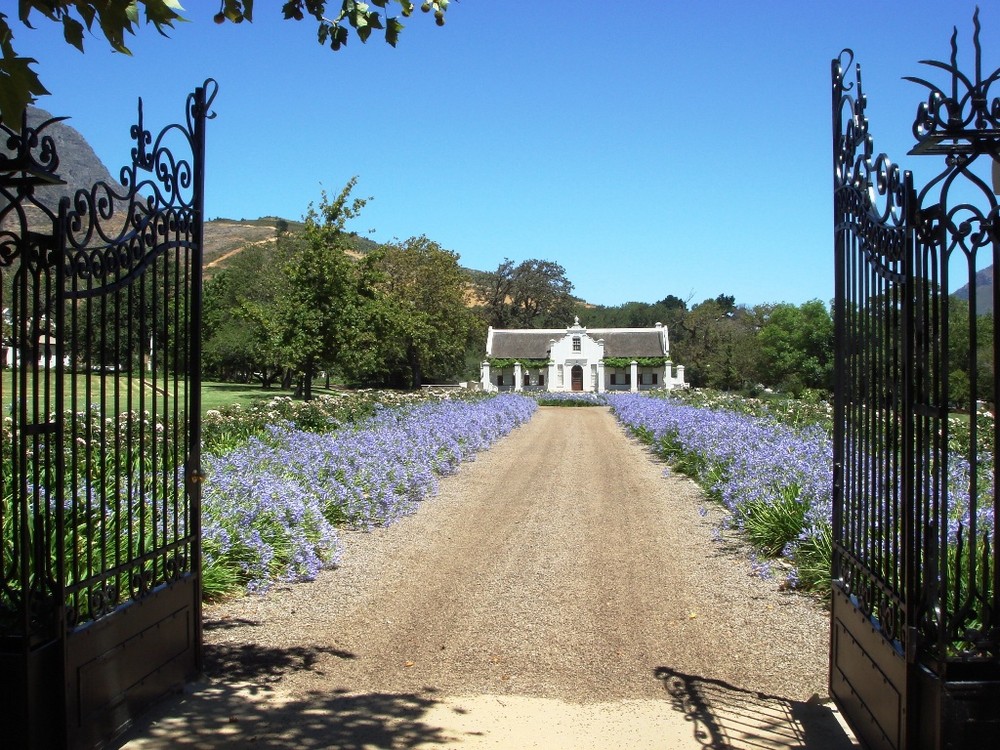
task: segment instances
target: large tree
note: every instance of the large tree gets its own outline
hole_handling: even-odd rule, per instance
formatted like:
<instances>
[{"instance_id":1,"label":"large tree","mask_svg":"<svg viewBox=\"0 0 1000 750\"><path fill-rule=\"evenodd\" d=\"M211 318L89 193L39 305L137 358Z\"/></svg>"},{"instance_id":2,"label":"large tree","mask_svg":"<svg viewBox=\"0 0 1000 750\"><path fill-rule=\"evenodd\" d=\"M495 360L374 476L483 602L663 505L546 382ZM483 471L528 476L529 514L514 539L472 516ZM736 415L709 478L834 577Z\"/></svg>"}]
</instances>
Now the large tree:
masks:
<instances>
[{"instance_id":1,"label":"large tree","mask_svg":"<svg viewBox=\"0 0 1000 750\"><path fill-rule=\"evenodd\" d=\"M61 24L65 41L82 51L85 31L100 32L115 51L130 55L125 35L134 35L143 21L162 34L184 20L180 0L18 0L18 19L29 29L39 17ZM317 40L335 51L347 44L353 30L355 36L365 43L375 30L381 31L386 43L395 46L404 26L398 17L389 14L388 7L399 6L402 17L409 17L417 6L412 0L329 0L287 0L280 8L285 19L301 20L308 16L317 21ZM6 14L0 12L0 119L18 129L25 107L47 92L32 66L37 60L19 55L13 45L14 35ZM214 19L216 23L253 21L254 0L220 0ZM437 25L444 25L449 0L426 0L419 6L423 12L433 11Z\"/></svg>"},{"instance_id":2,"label":"large tree","mask_svg":"<svg viewBox=\"0 0 1000 750\"><path fill-rule=\"evenodd\" d=\"M535 328L567 325L573 313L574 301L571 294L573 287L561 265L548 260L528 259L515 266L512 260L506 259L498 265L497 271L483 274L476 284L477 294L483 305L483 312L488 323L495 328Z\"/></svg>"},{"instance_id":3,"label":"large tree","mask_svg":"<svg viewBox=\"0 0 1000 750\"><path fill-rule=\"evenodd\" d=\"M777 304L764 314L761 327L757 335L760 381L766 385L779 387L783 390L796 392L802 388L827 389L832 388L834 339L832 317L824 302L813 300L798 306L785 303Z\"/></svg>"},{"instance_id":4,"label":"large tree","mask_svg":"<svg viewBox=\"0 0 1000 750\"><path fill-rule=\"evenodd\" d=\"M346 358L366 350L363 339L368 327L366 319L369 298L367 285L363 284L354 262L347 254L350 247L344 223L359 214L367 200L349 197L357 179L353 177L332 201L324 192L318 210L311 206L306 216L302 246L289 260L285 267L288 280L288 290L277 303L274 330L285 364L299 374L300 392L305 399L311 398L311 380L320 372L343 364Z\"/></svg>"},{"instance_id":5,"label":"large tree","mask_svg":"<svg viewBox=\"0 0 1000 750\"><path fill-rule=\"evenodd\" d=\"M213 275L205 284L203 322L203 361L206 374L220 379L246 381L257 378L266 389L284 375L285 367L280 346L278 304L287 295L290 282L285 267L301 248L301 241L279 227L273 242L250 243L231 259L225 269Z\"/></svg>"},{"instance_id":6,"label":"large tree","mask_svg":"<svg viewBox=\"0 0 1000 750\"><path fill-rule=\"evenodd\" d=\"M696 387L711 387L726 390L740 389L749 385L754 373L755 331L755 318L753 311L736 305L732 296L720 295L714 299L708 299L694 306L671 331L671 353L674 360L686 366L686 380Z\"/></svg>"},{"instance_id":7,"label":"large tree","mask_svg":"<svg viewBox=\"0 0 1000 750\"><path fill-rule=\"evenodd\" d=\"M379 366L390 384L419 387L426 376L439 379L451 377L463 369L466 347L477 328L475 317L466 302L467 276L458 264L458 256L425 237L421 236L383 245L364 259L363 266L371 271L371 277L378 292L378 304L390 324L381 327Z\"/></svg>"}]
</instances>

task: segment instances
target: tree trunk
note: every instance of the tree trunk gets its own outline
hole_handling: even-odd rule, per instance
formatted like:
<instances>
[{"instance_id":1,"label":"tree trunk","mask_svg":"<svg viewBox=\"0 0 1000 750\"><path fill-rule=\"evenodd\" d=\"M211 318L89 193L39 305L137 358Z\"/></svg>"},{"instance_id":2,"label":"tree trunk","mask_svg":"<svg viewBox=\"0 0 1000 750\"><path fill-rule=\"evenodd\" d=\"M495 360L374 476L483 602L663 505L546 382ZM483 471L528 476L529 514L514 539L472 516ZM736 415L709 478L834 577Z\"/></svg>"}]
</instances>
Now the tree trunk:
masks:
<instances>
[{"instance_id":1,"label":"tree trunk","mask_svg":"<svg viewBox=\"0 0 1000 750\"><path fill-rule=\"evenodd\" d=\"M409 353L409 361L411 373L411 388L416 389L420 389L422 382L422 374L419 359L412 348Z\"/></svg>"}]
</instances>

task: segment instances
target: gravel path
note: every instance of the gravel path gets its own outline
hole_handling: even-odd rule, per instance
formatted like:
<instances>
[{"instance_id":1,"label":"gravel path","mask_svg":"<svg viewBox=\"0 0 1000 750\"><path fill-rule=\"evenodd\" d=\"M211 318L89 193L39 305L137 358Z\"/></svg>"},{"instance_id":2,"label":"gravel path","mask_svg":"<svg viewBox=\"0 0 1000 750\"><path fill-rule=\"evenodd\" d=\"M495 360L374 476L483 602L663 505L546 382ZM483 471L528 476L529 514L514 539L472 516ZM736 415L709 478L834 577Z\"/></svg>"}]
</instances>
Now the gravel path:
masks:
<instances>
[{"instance_id":1,"label":"gravel path","mask_svg":"<svg viewBox=\"0 0 1000 750\"><path fill-rule=\"evenodd\" d=\"M798 703L826 693L828 616L806 598L778 591L776 582L755 577L741 551L712 539L718 512L698 513L704 502L696 485L684 478L664 475L664 467L637 442L627 437L606 408L542 408L531 421L442 483L439 494L390 529L346 533L343 565L314 581L206 608L206 670L215 680L207 692L231 689L271 704L265 718L235 715L205 730L259 738L279 736L281 722L303 722L320 699L324 710L360 717L391 713L398 721L383 743L310 744L300 726L294 741L301 747L412 747L446 743L419 718L443 696L489 696L497 702L534 698L574 705L631 705L664 700L663 673L687 675L731 691L755 691ZM240 721L255 722L251 732Z\"/></svg>"}]
</instances>

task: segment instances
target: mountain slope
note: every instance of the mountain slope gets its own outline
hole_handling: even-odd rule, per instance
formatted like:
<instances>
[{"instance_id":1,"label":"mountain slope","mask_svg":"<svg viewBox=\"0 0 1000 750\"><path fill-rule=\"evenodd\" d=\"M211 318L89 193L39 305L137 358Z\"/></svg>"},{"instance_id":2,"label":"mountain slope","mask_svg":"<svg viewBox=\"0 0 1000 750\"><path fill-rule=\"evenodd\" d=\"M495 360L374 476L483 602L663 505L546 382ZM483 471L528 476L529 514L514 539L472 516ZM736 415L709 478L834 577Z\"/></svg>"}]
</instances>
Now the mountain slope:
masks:
<instances>
[{"instance_id":1,"label":"mountain slope","mask_svg":"<svg viewBox=\"0 0 1000 750\"><path fill-rule=\"evenodd\" d=\"M993 265L978 271L974 279L976 294L976 315L993 313ZM966 284L952 294L955 298L965 300L970 300L970 284Z\"/></svg>"}]
</instances>

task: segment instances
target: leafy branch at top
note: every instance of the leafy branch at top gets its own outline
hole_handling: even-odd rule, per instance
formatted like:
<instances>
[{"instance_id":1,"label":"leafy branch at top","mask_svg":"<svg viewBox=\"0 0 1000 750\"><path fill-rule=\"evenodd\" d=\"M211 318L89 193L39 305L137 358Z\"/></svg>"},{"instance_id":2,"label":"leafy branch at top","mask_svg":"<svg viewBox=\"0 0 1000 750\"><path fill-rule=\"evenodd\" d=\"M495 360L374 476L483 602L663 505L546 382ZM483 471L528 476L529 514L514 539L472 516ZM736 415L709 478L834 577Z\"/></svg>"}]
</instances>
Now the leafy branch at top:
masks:
<instances>
[{"instance_id":1,"label":"leafy branch at top","mask_svg":"<svg viewBox=\"0 0 1000 750\"><path fill-rule=\"evenodd\" d=\"M134 35L143 21L164 35L177 22L185 21L179 0L19 0L18 20L32 30L35 14L62 26L64 41L83 52L84 33L102 34L113 50L128 55L132 54L126 43L126 34ZM417 6L412 0L370 0L366 3L353 0L322 0L288 0L281 5L284 19L303 20L307 14L318 22L318 42L336 51L348 42L351 28L362 42L366 42L374 30L383 30L386 43L395 46L403 26L398 17L388 15L387 9L394 4L400 6L402 17L409 17ZM13 45L14 35L6 14L0 12L0 118L10 127L19 129L25 108L39 97L49 93L33 68L38 60L18 55ZM216 23L252 21L254 0L219 0L219 11L213 16ZM433 11L437 25L443 25L450 0L427 0L418 7L427 14Z\"/></svg>"}]
</instances>

